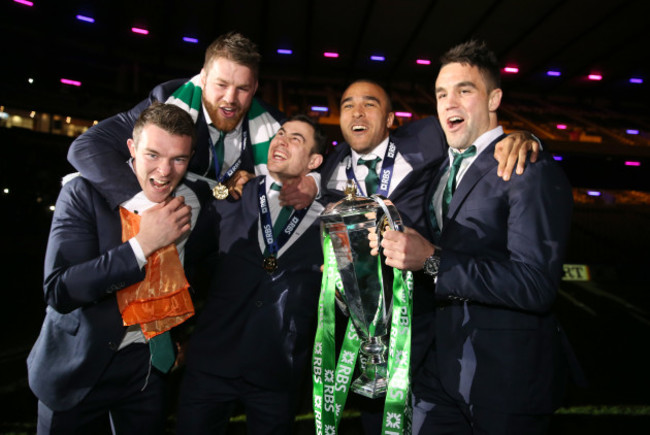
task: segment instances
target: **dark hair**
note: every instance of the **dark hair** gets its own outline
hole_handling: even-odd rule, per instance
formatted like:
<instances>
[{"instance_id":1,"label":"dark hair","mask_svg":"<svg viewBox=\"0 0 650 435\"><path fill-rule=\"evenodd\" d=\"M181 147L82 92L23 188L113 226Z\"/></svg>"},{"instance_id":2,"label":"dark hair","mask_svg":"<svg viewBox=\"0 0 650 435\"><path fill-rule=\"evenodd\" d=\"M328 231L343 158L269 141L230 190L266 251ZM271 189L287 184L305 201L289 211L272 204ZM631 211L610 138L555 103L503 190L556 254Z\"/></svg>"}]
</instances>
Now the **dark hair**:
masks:
<instances>
[{"instance_id":1,"label":"dark hair","mask_svg":"<svg viewBox=\"0 0 650 435\"><path fill-rule=\"evenodd\" d=\"M487 44L483 41L470 40L455 46L450 49L440 57L441 67L451 63L459 63L477 67L485 80L488 92L494 89L501 87L501 81L499 61L494 53L488 49Z\"/></svg>"},{"instance_id":2,"label":"dark hair","mask_svg":"<svg viewBox=\"0 0 650 435\"><path fill-rule=\"evenodd\" d=\"M194 122L189 114L184 110L179 107L172 104L167 104L156 101L144 110L139 116L135 123L133 130L133 138L137 146L137 144L141 133L144 127L148 124L153 124L171 134L179 136L190 136L192 139L192 149L194 148L196 132Z\"/></svg>"},{"instance_id":3,"label":"dark hair","mask_svg":"<svg viewBox=\"0 0 650 435\"><path fill-rule=\"evenodd\" d=\"M313 128L314 132L314 139L315 143L312 149L312 154L319 154L324 155L326 148L327 138L321 126L312 118L306 115L302 114L298 114L289 118L284 122L296 121L303 122L309 124Z\"/></svg>"},{"instance_id":4,"label":"dark hair","mask_svg":"<svg viewBox=\"0 0 650 435\"><path fill-rule=\"evenodd\" d=\"M259 66L261 58L256 45L252 41L241 34L236 32L229 32L219 37L206 49L204 65L204 68L209 68L211 62L217 58L224 58L249 68L253 73L255 78L258 79Z\"/></svg>"},{"instance_id":5,"label":"dark hair","mask_svg":"<svg viewBox=\"0 0 650 435\"><path fill-rule=\"evenodd\" d=\"M387 104L387 113L393 112L392 102L388 93L384 87L378 82L371 79L361 78L355 80L349 84L346 90L348 89L353 85L359 83L366 83L374 85L381 89L384 94Z\"/></svg>"}]
</instances>

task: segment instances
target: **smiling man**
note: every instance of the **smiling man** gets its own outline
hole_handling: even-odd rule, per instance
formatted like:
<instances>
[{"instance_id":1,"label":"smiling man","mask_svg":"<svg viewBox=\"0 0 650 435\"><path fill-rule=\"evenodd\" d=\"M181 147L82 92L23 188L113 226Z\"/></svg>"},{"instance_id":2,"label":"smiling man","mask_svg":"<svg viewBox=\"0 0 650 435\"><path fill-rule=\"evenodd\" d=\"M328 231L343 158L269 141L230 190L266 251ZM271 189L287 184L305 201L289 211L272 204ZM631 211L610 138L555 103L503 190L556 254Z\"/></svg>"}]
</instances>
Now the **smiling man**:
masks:
<instances>
[{"instance_id":1,"label":"smiling man","mask_svg":"<svg viewBox=\"0 0 650 435\"><path fill-rule=\"evenodd\" d=\"M47 309L40 335L28 358L29 384L38 399L38 434L98 433L97 425L107 425L109 417L115 434L160 434L164 429L165 374L174 362L174 351L169 334L170 329L186 320L194 313L182 264L184 250L191 228L199 218L200 198L210 198L208 187L203 183L182 183L193 149L194 126L189 115L177 106L155 103L139 116L128 144L132 157L126 165L129 177L138 183L141 191L115 208L82 176L71 178L63 187L57 201L46 252L44 290Z\"/></svg>"},{"instance_id":2,"label":"smiling man","mask_svg":"<svg viewBox=\"0 0 650 435\"><path fill-rule=\"evenodd\" d=\"M213 229L214 238L218 237L219 257L213 284L188 346L186 371L181 388L177 432L184 434L215 434L224 432L235 403L240 401L244 406L249 434L290 434L297 404L299 385L307 368L314 333L320 287L322 258L318 217L323 209L319 203L313 203L306 209L297 210L279 205L279 189L294 183L321 164L326 140L318 125L308 117L299 114L283 124L271 142L268 157L268 175L258 177L245 185L239 201L215 201L213 205L221 220Z\"/></svg>"},{"instance_id":3,"label":"smiling man","mask_svg":"<svg viewBox=\"0 0 650 435\"><path fill-rule=\"evenodd\" d=\"M136 193L140 188L128 175L122 164L129 154L124 144L131 133L135 121L142 110L155 101L176 104L191 115L195 125L196 137L195 152L188 167L192 178L203 177L213 187L215 196L221 199L228 197L239 198L243 184L256 175L267 174L266 161L269 142L286 116L254 96L258 87L259 66L261 58L254 43L239 33L231 32L219 37L206 49L204 63L200 73L189 79L176 79L158 85L150 93L148 97L130 110L104 120L73 141L68 153L68 160L113 205L117 205ZM310 176L302 179L285 199L288 204L301 208L309 205L316 195L318 179Z\"/></svg>"},{"instance_id":4,"label":"smiling man","mask_svg":"<svg viewBox=\"0 0 650 435\"><path fill-rule=\"evenodd\" d=\"M423 207L431 212L430 225L424 237L415 231L387 231L382 242L387 264L401 269L422 270L429 276L429 289L436 299L435 326L428 338L428 350L423 367L414 378L413 434L543 434L548 430L551 413L561 404L568 368L573 367L574 357L562 330L551 310L557 294L571 219L572 193L565 175L548 154L541 153L538 163L529 166L523 174L506 183L496 175L496 162L491 158L495 145L504 135L498 123L497 112L503 93L500 87L500 67L495 55L482 43L471 41L450 49L443 57L435 88L438 116L450 147L448 159L432 182Z\"/></svg>"}]
</instances>

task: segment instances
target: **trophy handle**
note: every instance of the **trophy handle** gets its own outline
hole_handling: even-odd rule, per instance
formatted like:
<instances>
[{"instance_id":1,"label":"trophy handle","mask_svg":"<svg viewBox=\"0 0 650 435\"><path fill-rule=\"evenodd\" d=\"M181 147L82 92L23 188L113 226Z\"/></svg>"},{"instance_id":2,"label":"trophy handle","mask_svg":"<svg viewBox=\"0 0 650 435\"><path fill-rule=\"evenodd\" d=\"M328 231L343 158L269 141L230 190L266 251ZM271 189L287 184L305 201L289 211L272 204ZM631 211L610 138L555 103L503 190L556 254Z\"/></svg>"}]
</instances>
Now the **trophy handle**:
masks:
<instances>
[{"instance_id":1,"label":"trophy handle","mask_svg":"<svg viewBox=\"0 0 650 435\"><path fill-rule=\"evenodd\" d=\"M385 218L388 222L390 229L397 231L403 232L404 228L401 217L393 203L388 199L382 196L375 194L373 194L370 198L376 202L380 206L384 213L384 219L381 219L378 222L377 234L382 234L382 227L384 223Z\"/></svg>"}]
</instances>

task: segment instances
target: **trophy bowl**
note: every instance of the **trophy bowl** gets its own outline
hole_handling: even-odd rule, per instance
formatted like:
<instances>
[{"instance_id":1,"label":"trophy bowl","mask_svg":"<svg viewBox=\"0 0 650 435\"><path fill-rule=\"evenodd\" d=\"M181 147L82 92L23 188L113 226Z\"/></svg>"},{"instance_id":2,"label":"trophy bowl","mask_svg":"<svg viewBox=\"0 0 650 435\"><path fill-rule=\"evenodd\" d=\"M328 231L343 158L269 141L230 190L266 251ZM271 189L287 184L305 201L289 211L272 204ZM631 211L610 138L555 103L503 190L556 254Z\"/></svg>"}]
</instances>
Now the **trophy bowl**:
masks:
<instances>
[{"instance_id":1,"label":"trophy bowl","mask_svg":"<svg viewBox=\"0 0 650 435\"><path fill-rule=\"evenodd\" d=\"M331 241L342 286L337 292L337 298L344 304L361 342L360 346L362 373L351 385L351 390L358 394L372 398L383 397L387 392L387 342L392 310L392 287L384 285L380 258L371 254L368 235L372 232L376 233L380 242L382 233L386 227L399 231L403 230L402 220L396 208L389 199L376 195L369 197L355 196L356 189L353 182L349 182L344 199L327 207L320 217L323 234L329 234Z\"/></svg>"}]
</instances>

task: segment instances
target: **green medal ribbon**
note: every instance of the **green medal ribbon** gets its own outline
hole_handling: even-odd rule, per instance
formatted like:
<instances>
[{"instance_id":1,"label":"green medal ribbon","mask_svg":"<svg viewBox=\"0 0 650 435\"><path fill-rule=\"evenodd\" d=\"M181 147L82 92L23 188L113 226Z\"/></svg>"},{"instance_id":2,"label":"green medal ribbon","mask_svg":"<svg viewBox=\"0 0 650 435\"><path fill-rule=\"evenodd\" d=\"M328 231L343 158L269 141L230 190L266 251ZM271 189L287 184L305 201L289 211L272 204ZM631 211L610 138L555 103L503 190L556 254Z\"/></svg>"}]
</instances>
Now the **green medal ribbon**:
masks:
<instances>
[{"instance_id":1,"label":"green medal ribbon","mask_svg":"<svg viewBox=\"0 0 650 435\"><path fill-rule=\"evenodd\" d=\"M324 270L319 304L318 321L312 361L313 387L313 405L317 435L332 435L336 434L348 393L359 350L360 340L350 320L347 327L337 364L335 366L335 290L344 291L338 270L330 236L326 235L324 239ZM412 293L412 273L394 269L393 300L393 308L389 350L388 355L388 389L384 412L382 434L409 434L411 429L410 386L410 356Z\"/></svg>"}]
</instances>

